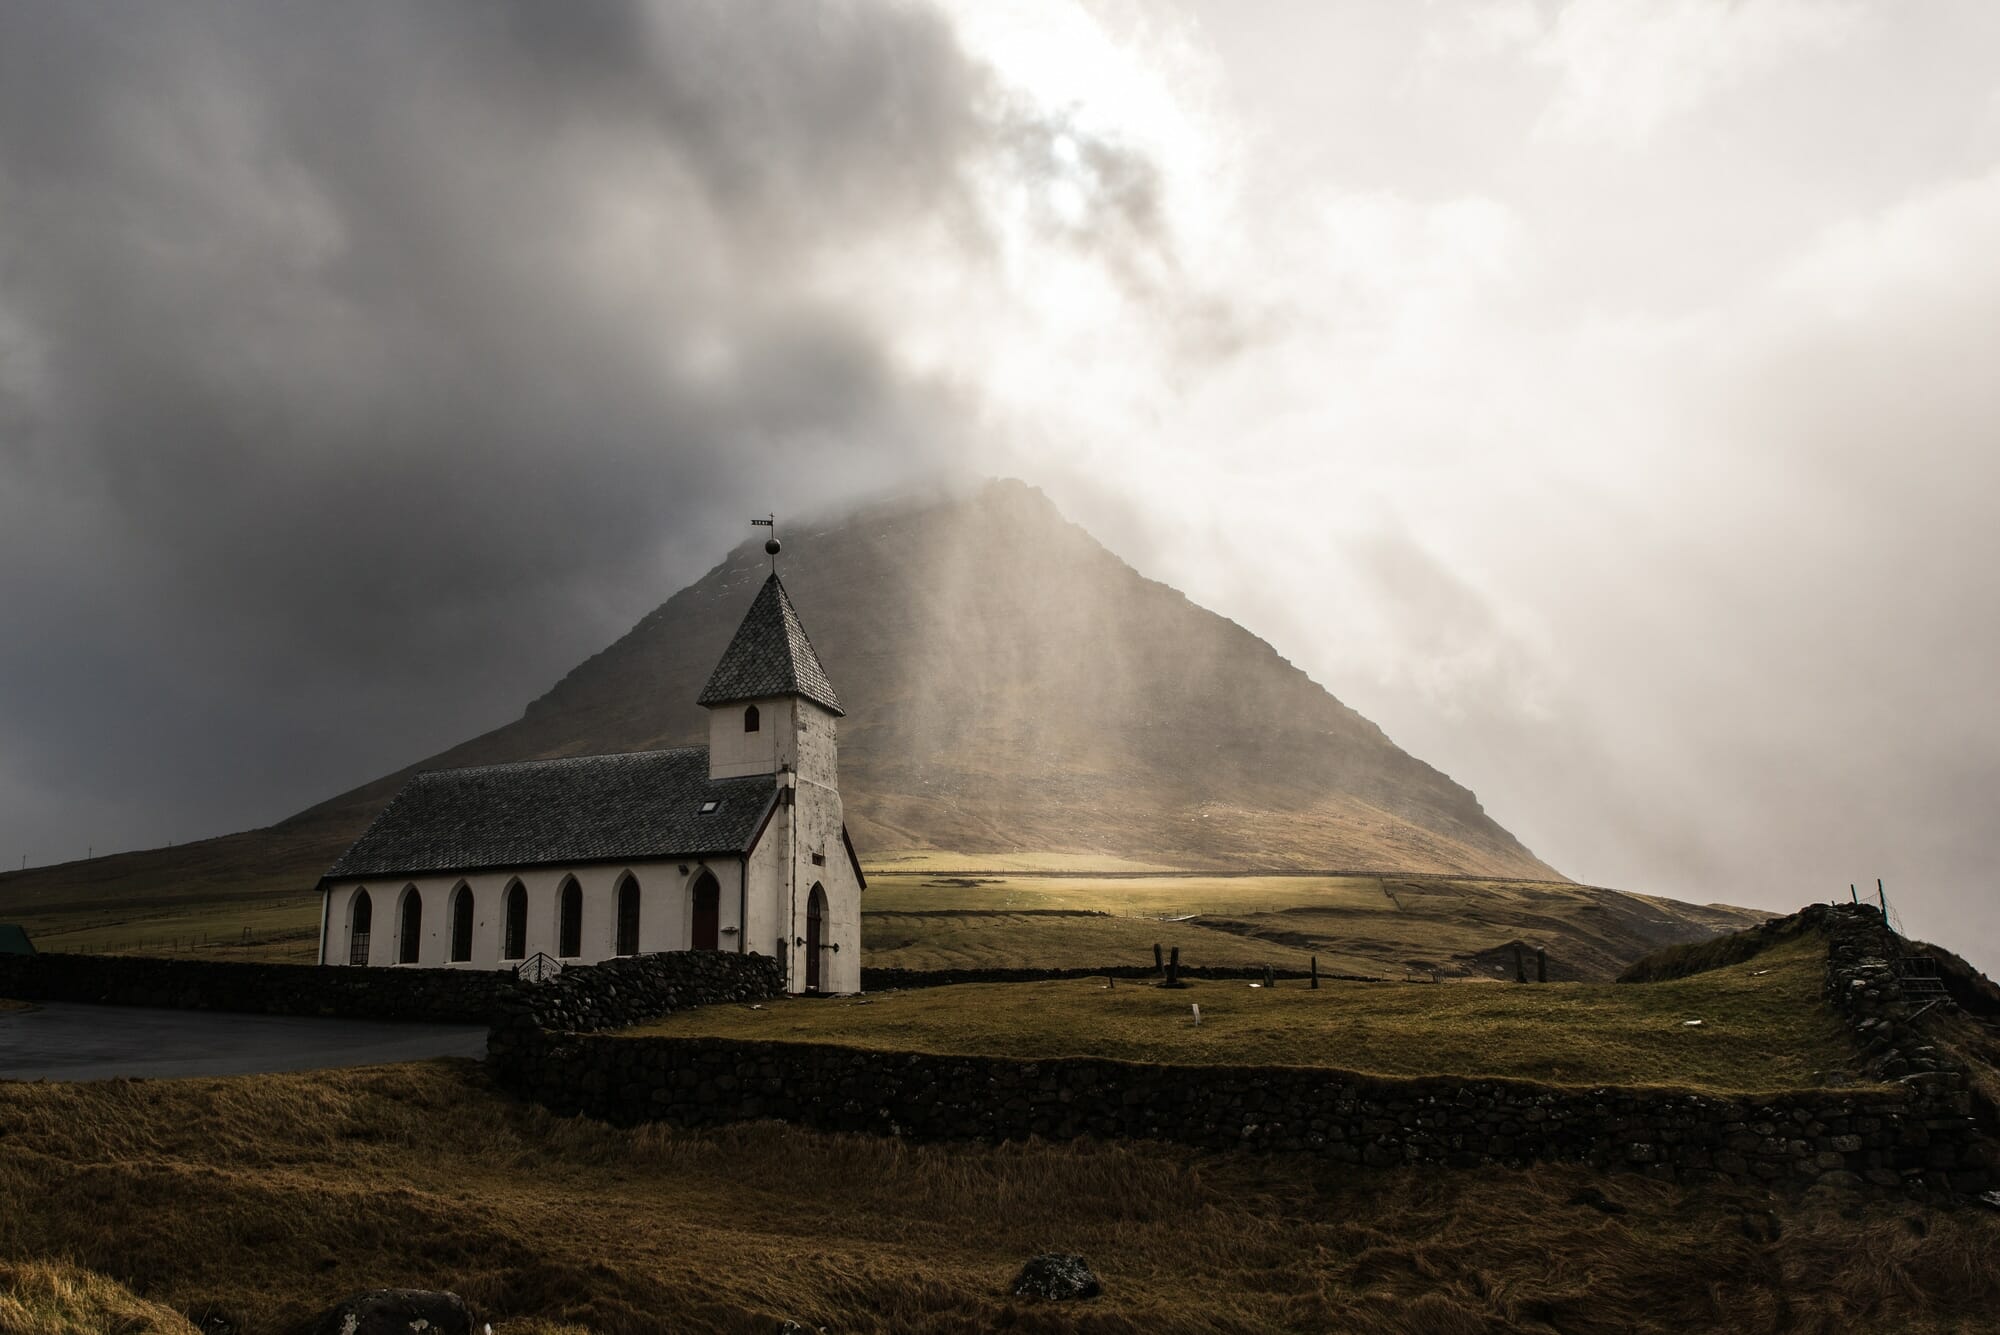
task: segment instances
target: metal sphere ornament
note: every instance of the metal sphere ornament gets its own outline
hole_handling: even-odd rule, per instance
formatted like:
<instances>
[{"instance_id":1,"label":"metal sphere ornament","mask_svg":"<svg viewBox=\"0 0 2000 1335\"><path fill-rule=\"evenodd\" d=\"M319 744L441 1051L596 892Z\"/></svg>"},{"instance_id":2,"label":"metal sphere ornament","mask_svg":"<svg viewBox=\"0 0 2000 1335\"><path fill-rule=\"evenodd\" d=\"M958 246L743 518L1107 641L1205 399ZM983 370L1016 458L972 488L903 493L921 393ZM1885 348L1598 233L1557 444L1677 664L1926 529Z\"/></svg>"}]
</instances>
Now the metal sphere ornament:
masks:
<instances>
[{"instance_id":1,"label":"metal sphere ornament","mask_svg":"<svg viewBox=\"0 0 2000 1335\"><path fill-rule=\"evenodd\" d=\"M767 540L764 546L765 550L768 555L775 556L780 553L781 547L780 541L774 537Z\"/></svg>"}]
</instances>

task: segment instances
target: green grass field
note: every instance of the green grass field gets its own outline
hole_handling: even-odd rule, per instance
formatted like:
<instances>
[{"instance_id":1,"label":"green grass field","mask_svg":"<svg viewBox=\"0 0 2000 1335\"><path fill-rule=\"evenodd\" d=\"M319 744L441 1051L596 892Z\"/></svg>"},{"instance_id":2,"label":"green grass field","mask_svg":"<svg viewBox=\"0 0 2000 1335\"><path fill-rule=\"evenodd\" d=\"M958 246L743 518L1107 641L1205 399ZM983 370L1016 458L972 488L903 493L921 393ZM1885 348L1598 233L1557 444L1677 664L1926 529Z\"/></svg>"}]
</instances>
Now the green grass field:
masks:
<instances>
[{"instance_id":1,"label":"green grass field","mask_svg":"<svg viewBox=\"0 0 2000 1335\"><path fill-rule=\"evenodd\" d=\"M135 954L220 959L313 962L317 957L321 904L318 897L283 896L190 902L137 901L126 907L101 907L80 912L40 911L14 918L26 928L38 949L46 952Z\"/></svg>"},{"instance_id":2,"label":"green grass field","mask_svg":"<svg viewBox=\"0 0 2000 1335\"><path fill-rule=\"evenodd\" d=\"M1493 952L1516 939L1547 946L1555 978L1609 979L1632 960L1661 943L1745 926L1762 916L1567 885L1496 880L1359 877L1079 874L1080 858L1041 853L985 858L1031 868L998 876L934 873L876 876L863 896L863 963L879 967L1090 967L1150 963L1153 944L1180 948L1188 965L1303 967L1316 955L1323 972L1398 979L1414 968L1458 977L1494 974ZM224 895L165 887L123 903L97 902L77 909L37 901L12 911L43 950L302 962L316 959L319 899L295 894ZM1047 917L1047 910L1081 911L1102 917Z\"/></svg>"},{"instance_id":3,"label":"green grass field","mask_svg":"<svg viewBox=\"0 0 2000 1335\"><path fill-rule=\"evenodd\" d=\"M494 1093L471 1062L225 1079L0 1085L0 1328L23 1335L193 1334L169 1313L248 1332L281 1331L356 1288L443 1287L465 1295L500 1335L768 1334L785 1318L851 1335L1093 1332L1108 1335L1334 1331L1381 1335L1843 1331L1947 1332L1989 1329L2000 1300L2000 1215L1881 1199L1668 1184L1559 1164L1524 1170L1354 1170L1307 1155L1208 1154L1154 1143L924 1145L755 1124L699 1131L560 1118ZM1012 1299L1006 1289L1024 1259L1046 1249L1081 1252L1103 1280L1104 1296L1075 1306Z\"/></svg>"},{"instance_id":4,"label":"green grass field","mask_svg":"<svg viewBox=\"0 0 2000 1335\"><path fill-rule=\"evenodd\" d=\"M876 877L863 896L865 964L913 968L978 967L1069 967L1150 962L1152 944L1181 945L1186 964L1302 966L1315 954L1323 971L1395 979L1414 969L1454 976L1494 976L1493 952L1518 939L1547 948L1556 978L1609 980L1629 963L1658 946L1754 925L1764 914L1571 885L1472 878L1163 875L1125 876L940 874ZM1105 913L1106 920L1042 920L1010 915L1053 910ZM941 915L996 914L985 922Z\"/></svg>"},{"instance_id":5,"label":"green grass field","mask_svg":"<svg viewBox=\"0 0 2000 1335\"><path fill-rule=\"evenodd\" d=\"M864 913L862 923L865 966L928 969L992 967L1098 968L1110 965L1152 965L1154 943L1168 950L1179 947L1188 964L1306 969L1311 951L1203 927L1199 924L1124 917L974 911L969 913Z\"/></svg>"},{"instance_id":6,"label":"green grass field","mask_svg":"<svg viewBox=\"0 0 2000 1335\"><path fill-rule=\"evenodd\" d=\"M1810 934L1782 944L1744 963L1670 982L1640 985L1452 983L1433 985L1325 983L1316 991L1294 982L1270 990L1235 981L1198 981L1180 990L1097 979L919 989L860 998L800 999L689 1011L625 1032L834 1043L873 1048L1028 1058L1091 1057L1183 1064L1323 1066L1384 1075L1500 1076L1571 1085L1655 1085L1721 1092L1771 1091L1817 1086L1826 1072L1850 1069L1857 1057L1846 1031L1820 998L1826 945Z\"/></svg>"}]
</instances>

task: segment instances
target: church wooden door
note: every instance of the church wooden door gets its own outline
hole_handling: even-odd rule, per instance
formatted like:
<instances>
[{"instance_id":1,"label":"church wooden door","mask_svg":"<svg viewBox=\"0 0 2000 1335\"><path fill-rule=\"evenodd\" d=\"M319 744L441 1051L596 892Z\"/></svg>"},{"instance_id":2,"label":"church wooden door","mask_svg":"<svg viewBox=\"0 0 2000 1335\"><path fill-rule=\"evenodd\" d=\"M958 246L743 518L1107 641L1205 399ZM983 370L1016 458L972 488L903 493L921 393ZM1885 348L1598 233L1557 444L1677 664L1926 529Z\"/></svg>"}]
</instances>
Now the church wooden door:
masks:
<instances>
[{"instance_id":1,"label":"church wooden door","mask_svg":"<svg viewBox=\"0 0 2000 1335\"><path fill-rule=\"evenodd\" d=\"M713 874L704 871L693 887L693 914L691 948L698 950L719 950L719 886Z\"/></svg>"},{"instance_id":2,"label":"church wooden door","mask_svg":"<svg viewBox=\"0 0 2000 1335\"><path fill-rule=\"evenodd\" d=\"M806 992L819 992L822 987L822 955L825 944L825 924L827 901L823 886L815 883L809 896L806 933Z\"/></svg>"}]
</instances>

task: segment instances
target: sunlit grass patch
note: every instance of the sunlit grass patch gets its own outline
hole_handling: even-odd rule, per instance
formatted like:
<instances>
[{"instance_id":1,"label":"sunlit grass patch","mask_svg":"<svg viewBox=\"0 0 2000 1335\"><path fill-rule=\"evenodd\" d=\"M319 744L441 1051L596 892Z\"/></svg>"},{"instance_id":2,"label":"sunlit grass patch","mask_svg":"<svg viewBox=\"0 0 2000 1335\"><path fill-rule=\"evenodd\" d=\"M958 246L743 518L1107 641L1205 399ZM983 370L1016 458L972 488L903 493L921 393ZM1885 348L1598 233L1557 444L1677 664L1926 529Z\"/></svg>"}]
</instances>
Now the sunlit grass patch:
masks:
<instances>
[{"instance_id":1,"label":"sunlit grass patch","mask_svg":"<svg viewBox=\"0 0 2000 1335\"><path fill-rule=\"evenodd\" d=\"M0 1260L0 1331L10 1335L191 1335L197 1335L196 1327L174 1310L142 1299L108 1278L65 1262L32 1259L19 1261Z\"/></svg>"},{"instance_id":2,"label":"sunlit grass patch","mask_svg":"<svg viewBox=\"0 0 2000 1335\"><path fill-rule=\"evenodd\" d=\"M1153 945L1181 950L1188 964L1306 969L1312 952L1295 947L1232 934L1193 923L1092 915L976 911L953 913L864 913L861 921L865 965L929 970L992 967L1086 968L1113 964L1151 967Z\"/></svg>"},{"instance_id":3,"label":"sunlit grass patch","mask_svg":"<svg viewBox=\"0 0 2000 1335\"><path fill-rule=\"evenodd\" d=\"M1092 1057L1177 1064L1322 1066L1385 1075L1503 1076L1572 1085L1656 1085L1716 1091L1770 1091L1816 1086L1827 1072L1850 1068L1856 1057L1846 1030L1820 999L1826 943L1816 934L1784 943L1752 960L1672 982L1645 985L1468 983L1428 985L1325 982L1317 991L1293 981L1268 989L1237 981L1202 980L1180 990L1106 979L952 986L840 999L803 999L689 1011L628 1032L822 1042L881 1049L1023 1058Z\"/></svg>"},{"instance_id":4,"label":"sunlit grass patch","mask_svg":"<svg viewBox=\"0 0 2000 1335\"><path fill-rule=\"evenodd\" d=\"M908 872L957 872L967 870L1026 872L1116 872L1175 871L1173 864L1138 860L1100 853L1072 853L1033 851L966 853L947 850L927 849L873 853L863 865L870 878L882 874L893 875Z\"/></svg>"}]
</instances>

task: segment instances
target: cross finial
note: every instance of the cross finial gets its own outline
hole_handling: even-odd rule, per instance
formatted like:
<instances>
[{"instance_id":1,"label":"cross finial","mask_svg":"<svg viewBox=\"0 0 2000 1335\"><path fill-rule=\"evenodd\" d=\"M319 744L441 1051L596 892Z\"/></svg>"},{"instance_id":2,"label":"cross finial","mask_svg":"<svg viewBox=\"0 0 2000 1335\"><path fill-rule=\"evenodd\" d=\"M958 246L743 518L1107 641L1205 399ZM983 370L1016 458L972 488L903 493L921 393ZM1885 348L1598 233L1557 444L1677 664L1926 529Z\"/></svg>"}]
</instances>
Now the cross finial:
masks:
<instances>
[{"instance_id":1,"label":"cross finial","mask_svg":"<svg viewBox=\"0 0 2000 1335\"><path fill-rule=\"evenodd\" d=\"M752 526L768 527L772 530L771 535L765 544L765 550L770 558L772 573L776 574L776 560L781 549L781 545L776 535L775 522L775 515L772 514L763 519L752 519Z\"/></svg>"}]
</instances>

